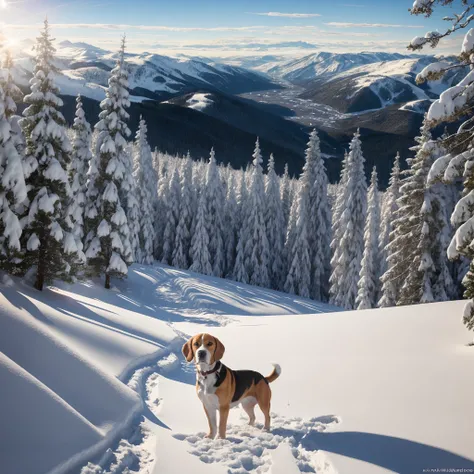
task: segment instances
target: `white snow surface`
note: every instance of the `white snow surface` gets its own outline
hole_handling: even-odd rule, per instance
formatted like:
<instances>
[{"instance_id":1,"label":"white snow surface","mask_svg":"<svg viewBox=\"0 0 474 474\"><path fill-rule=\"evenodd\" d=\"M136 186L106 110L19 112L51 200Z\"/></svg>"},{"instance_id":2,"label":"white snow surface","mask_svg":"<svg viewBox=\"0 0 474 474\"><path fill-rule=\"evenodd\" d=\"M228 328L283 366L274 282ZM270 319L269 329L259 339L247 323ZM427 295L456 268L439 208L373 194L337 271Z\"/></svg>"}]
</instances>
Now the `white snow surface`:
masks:
<instances>
[{"instance_id":1,"label":"white snow surface","mask_svg":"<svg viewBox=\"0 0 474 474\"><path fill-rule=\"evenodd\" d=\"M296 474L300 472L366 474L385 472L416 473L428 468L474 468L472 420L474 416L472 367L474 348L467 345L469 338L460 321L464 301L344 313L331 306L285 294L158 265L133 265L126 280L114 280L115 289L106 291L98 280L47 288L42 294L16 279L6 278L0 286L0 383L2 390L0 441L0 471L10 474L72 473L91 474L131 473L166 474L189 472L200 474L247 473ZM272 385L272 433L262 431L262 416L257 407L257 427L249 427L242 408L231 409L226 440L207 440L203 436L208 424L195 390L194 366L184 363L180 348L189 335L206 331L220 338L226 347L223 362L233 369L254 369L268 376L273 362L281 364L282 374Z\"/></svg>"},{"instance_id":2,"label":"white snow surface","mask_svg":"<svg viewBox=\"0 0 474 474\"><path fill-rule=\"evenodd\" d=\"M210 99L211 94L201 93L195 93L186 101L188 109L189 108L191 108L200 111L204 110L204 109L210 105L214 102Z\"/></svg>"}]
</instances>

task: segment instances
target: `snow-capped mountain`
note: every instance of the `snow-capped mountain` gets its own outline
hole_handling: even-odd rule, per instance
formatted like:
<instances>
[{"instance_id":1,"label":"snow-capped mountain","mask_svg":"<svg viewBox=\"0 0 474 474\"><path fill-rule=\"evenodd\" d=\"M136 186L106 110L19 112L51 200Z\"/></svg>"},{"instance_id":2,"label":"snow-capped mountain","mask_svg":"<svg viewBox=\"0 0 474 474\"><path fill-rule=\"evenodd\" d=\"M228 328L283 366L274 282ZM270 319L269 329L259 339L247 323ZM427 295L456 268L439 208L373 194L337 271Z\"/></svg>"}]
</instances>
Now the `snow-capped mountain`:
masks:
<instances>
[{"instance_id":1,"label":"snow-capped mountain","mask_svg":"<svg viewBox=\"0 0 474 474\"><path fill-rule=\"evenodd\" d=\"M173 95L201 89L222 91L228 93L238 93L276 87L269 78L259 73L249 71L243 68L214 62L211 64L203 60L194 58L170 57L145 52L140 54L127 54L130 76L130 88L133 102L145 99L163 100ZM110 72L116 62L116 53L84 43L73 43L69 41L64 41L57 44L56 65L59 70L57 81L63 95L76 95L80 92L83 96L96 100L102 100L105 96L105 90ZM15 65L14 77L17 83L27 88L33 67L31 46L22 44L14 53Z\"/></svg>"},{"instance_id":2,"label":"snow-capped mountain","mask_svg":"<svg viewBox=\"0 0 474 474\"><path fill-rule=\"evenodd\" d=\"M285 80L294 83L302 83L323 76L329 76L353 69L368 64L399 60L408 57L397 53L371 52L351 53L342 53L320 52L308 55L301 58L284 61L268 62L258 66L254 69L268 74L276 78Z\"/></svg>"},{"instance_id":3,"label":"snow-capped mountain","mask_svg":"<svg viewBox=\"0 0 474 474\"><path fill-rule=\"evenodd\" d=\"M416 84L416 76L423 68L439 59L433 56L425 56L421 57L411 57L384 61L351 68L345 71L330 75L324 74L305 85L306 90L301 97L331 106L344 113L351 113L382 108L396 104L416 103L416 107L411 107L403 109L421 113L430 105L430 100L438 98L442 92L456 83L466 74L466 69L455 69L451 71L440 80L420 85ZM443 58L447 61L454 62L456 58Z\"/></svg>"}]
</instances>

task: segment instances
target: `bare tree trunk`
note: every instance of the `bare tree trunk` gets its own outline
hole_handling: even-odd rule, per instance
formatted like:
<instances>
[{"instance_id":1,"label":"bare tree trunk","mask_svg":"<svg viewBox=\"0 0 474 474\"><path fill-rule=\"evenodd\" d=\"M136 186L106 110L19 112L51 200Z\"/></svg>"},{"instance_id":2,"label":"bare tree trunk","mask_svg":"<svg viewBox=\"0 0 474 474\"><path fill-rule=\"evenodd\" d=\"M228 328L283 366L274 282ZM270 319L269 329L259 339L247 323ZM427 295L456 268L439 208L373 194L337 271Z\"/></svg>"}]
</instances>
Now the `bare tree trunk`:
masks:
<instances>
[{"instance_id":1,"label":"bare tree trunk","mask_svg":"<svg viewBox=\"0 0 474 474\"><path fill-rule=\"evenodd\" d=\"M105 287L106 289L110 289L110 274L108 273L106 273L105 280Z\"/></svg>"}]
</instances>

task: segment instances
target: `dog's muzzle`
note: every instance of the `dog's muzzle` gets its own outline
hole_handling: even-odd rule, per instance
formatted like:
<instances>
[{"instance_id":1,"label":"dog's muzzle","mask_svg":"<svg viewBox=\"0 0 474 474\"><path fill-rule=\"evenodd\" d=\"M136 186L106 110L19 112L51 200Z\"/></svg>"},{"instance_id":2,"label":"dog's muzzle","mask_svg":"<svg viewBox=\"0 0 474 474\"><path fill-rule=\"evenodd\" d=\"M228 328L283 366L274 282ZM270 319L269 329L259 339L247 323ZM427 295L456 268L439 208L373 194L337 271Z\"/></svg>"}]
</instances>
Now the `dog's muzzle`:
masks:
<instances>
[{"instance_id":1,"label":"dog's muzzle","mask_svg":"<svg viewBox=\"0 0 474 474\"><path fill-rule=\"evenodd\" d=\"M199 361L205 361L206 359L207 352L204 350L199 350L197 353Z\"/></svg>"}]
</instances>

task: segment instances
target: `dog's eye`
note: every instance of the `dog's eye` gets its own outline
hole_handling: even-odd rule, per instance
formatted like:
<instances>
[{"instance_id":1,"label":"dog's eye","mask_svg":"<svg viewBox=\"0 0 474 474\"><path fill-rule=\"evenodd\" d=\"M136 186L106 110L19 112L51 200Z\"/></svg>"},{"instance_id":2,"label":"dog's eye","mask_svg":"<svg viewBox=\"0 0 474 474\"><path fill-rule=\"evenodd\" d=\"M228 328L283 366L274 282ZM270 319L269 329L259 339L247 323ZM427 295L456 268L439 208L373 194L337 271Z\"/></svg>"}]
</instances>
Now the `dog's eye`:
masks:
<instances>
[{"instance_id":1,"label":"dog's eye","mask_svg":"<svg viewBox=\"0 0 474 474\"><path fill-rule=\"evenodd\" d=\"M210 347L210 345L211 347L213 343L212 342L208 342L207 345L208 346Z\"/></svg>"},{"instance_id":2,"label":"dog's eye","mask_svg":"<svg viewBox=\"0 0 474 474\"><path fill-rule=\"evenodd\" d=\"M195 347L199 347L199 343L197 342L195 342L194 345Z\"/></svg>"}]
</instances>

